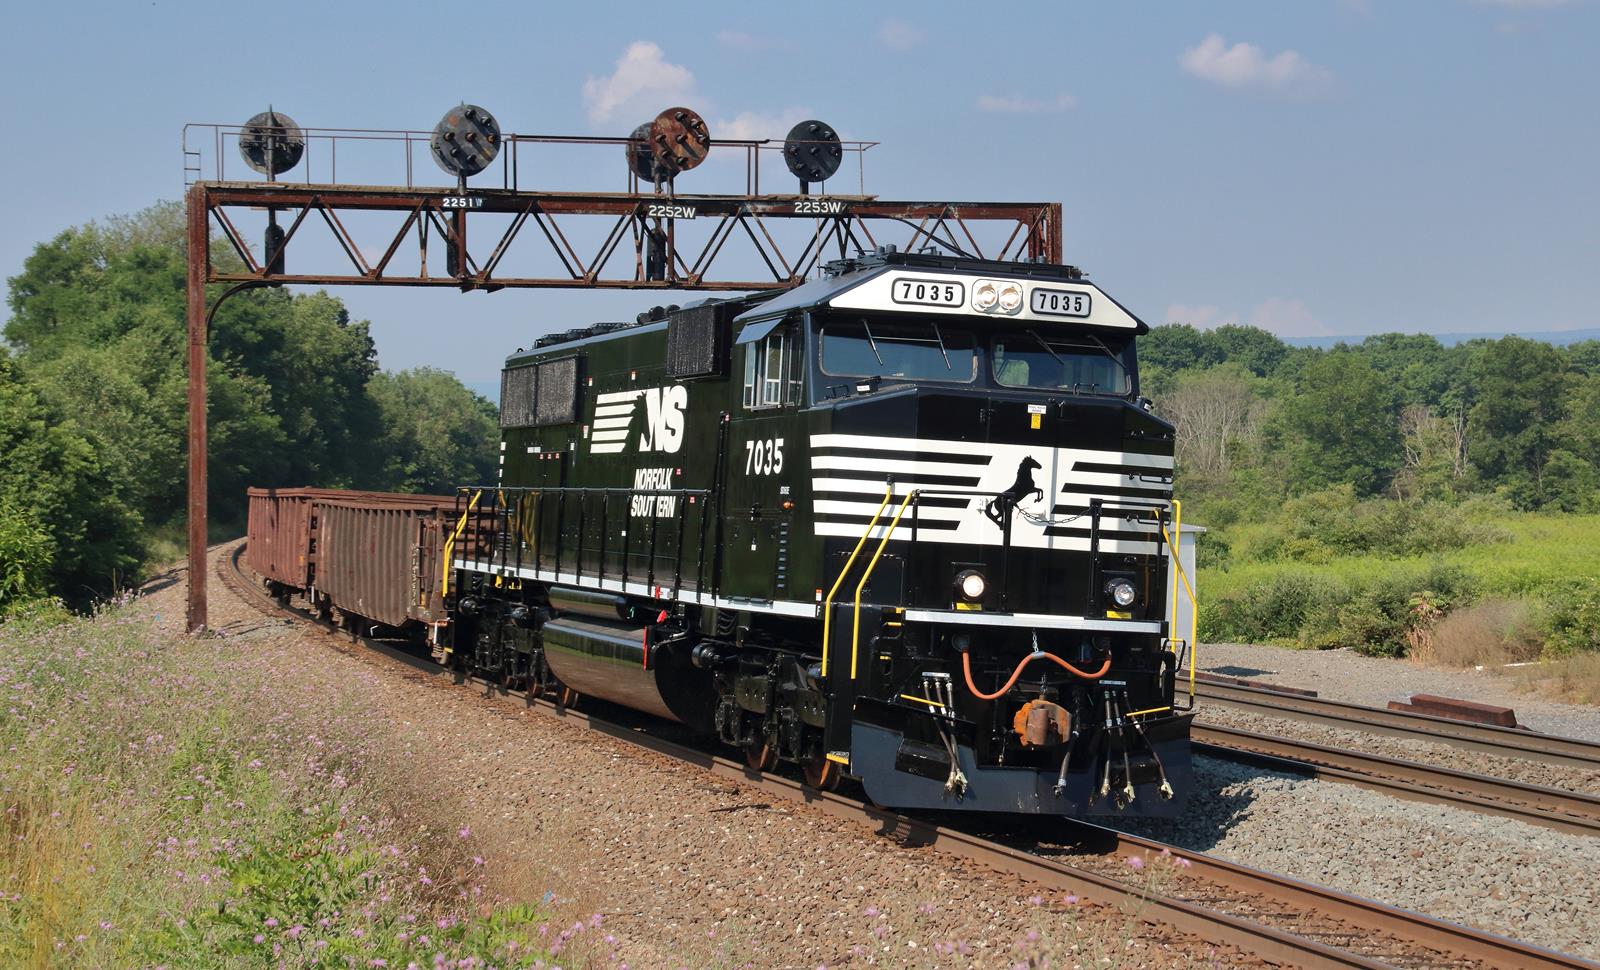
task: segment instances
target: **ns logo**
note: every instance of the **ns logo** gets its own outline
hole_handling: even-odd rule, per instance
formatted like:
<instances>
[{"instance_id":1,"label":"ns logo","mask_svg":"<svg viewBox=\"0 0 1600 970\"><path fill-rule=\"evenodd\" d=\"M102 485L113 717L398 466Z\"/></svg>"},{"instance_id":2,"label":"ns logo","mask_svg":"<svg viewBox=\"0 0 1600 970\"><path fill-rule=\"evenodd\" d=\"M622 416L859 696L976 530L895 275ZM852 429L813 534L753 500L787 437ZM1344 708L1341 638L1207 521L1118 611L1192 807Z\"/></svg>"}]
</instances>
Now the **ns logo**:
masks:
<instances>
[{"instance_id":1,"label":"ns logo","mask_svg":"<svg viewBox=\"0 0 1600 970\"><path fill-rule=\"evenodd\" d=\"M633 438L639 451L675 453L681 449L686 425L687 387L683 385L664 386L598 394L589 452L596 454L621 453Z\"/></svg>"},{"instance_id":2,"label":"ns logo","mask_svg":"<svg viewBox=\"0 0 1600 970\"><path fill-rule=\"evenodd\" d=\"M639 450L676 453L682 446L685 427L684 413L687 405L687 386L674 385L670 387L645 389L642 394L645 404L645 422L639 438Z\"/></svg>"}]
</instances>

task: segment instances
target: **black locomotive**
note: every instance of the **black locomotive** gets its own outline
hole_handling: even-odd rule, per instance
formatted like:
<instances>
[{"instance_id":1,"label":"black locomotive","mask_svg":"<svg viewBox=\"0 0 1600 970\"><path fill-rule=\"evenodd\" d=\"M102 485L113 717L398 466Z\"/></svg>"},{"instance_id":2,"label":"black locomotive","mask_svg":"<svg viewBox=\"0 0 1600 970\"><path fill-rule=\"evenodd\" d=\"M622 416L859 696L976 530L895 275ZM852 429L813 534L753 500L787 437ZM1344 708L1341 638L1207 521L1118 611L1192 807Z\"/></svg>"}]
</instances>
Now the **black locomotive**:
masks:
<instances>
[{"instance_id":1,"label":"black locomotive","mask_svg":"<svg viewBox=\"0 0 1600 970\"><path fill-rule=\"evenodd\" d=\"M1169 627L1173 432L1140 398L1134 338L1148 328L1071 267L882 251L830 264L824 276L783 292L709 301L543 338L508 360L502 378L500 480L459 492L456 533L486 522L490 540L446 548L451 627L436 629L438 655L513 685L604 699L682 722L742 748L753 767L795 761L818 789L854 776L882 806L1064 815L1178 815L1191 783L1188 705L1180 708L1176 679L1186 645Z\"/></svg>"}]
</instances>

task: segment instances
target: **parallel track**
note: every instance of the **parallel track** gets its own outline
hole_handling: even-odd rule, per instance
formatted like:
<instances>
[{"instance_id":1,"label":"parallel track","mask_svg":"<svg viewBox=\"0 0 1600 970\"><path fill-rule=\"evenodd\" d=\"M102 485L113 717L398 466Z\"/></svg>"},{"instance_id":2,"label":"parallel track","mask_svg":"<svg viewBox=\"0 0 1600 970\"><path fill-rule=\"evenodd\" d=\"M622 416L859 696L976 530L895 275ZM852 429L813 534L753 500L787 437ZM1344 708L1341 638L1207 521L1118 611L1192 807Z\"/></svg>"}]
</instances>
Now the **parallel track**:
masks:
<instances>
[{"instance_id":1,"label":"parallel track","mask_svg":"<svg viewBox=\"0 0 1600 970\"><path fill-rule=\"evenodd\" d=\"M1410 800L1445 804L1483 814L1497 815L1574 834L1600 837L1600 797L1360 752L1215 725L1196 723L1191 730L1196 752L1231 760L1243 760L1265 767L1363 787Z\"/></svg>"},{"instance_id":2,"label":"parallel track","mask_svg":"<svg viewBox=\"0 0 1600 970\"><path fill-rule=\"evenodd\" d=\"M1116 908L1132 905L1139 917L1212 942L1236 947L1269 962L1308 968L1515 967L1536 970L1600 970L1599 964L1278 875L1179 850L1193 866L1164 894L1030 851L832 794L819 793L788 777L751 771L744 763L614 724L596 716L558 708L553 703L448 670L430 661L378 641L356 638L377 655L451 683L479 687L487 695L697 766L717 775L861 824L904 843L930 846L1028 880L1053 891L1071 892L1088 902ZM278 604L255 585L242 569L242 542L223 555L216 569L225 583L263 612L282 614L328 631L306 613ZM1174 848L1087 823L1068 822L1075 833L1109 846L1100 857L1156 857Z\"/></svg>"},{"instance_id":3,"label":"parallel track","mask_svg":"<svg viewBox=\"0 0 1600 970\"><path fill-rule=\"evenodd\" d=\"M1560 736L1461 721L1263 689L1200 681L1196 686L1197 695L1208 703L1266 716L1293 719L1346 730L1449 745L1498 756L1538 761L1600 772L1600 743Z\"/></svg>"}]
</instances>

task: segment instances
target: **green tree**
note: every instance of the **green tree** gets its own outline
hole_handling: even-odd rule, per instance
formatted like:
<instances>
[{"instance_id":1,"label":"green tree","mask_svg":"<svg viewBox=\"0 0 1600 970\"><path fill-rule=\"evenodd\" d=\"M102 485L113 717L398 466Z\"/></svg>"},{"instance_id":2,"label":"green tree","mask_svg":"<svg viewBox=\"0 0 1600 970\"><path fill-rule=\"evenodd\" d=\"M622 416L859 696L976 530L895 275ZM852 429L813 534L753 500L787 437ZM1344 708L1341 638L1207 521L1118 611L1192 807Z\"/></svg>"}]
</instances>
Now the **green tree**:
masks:
<instances>
[{"instance_id":1,"label":"green tree","mask_svg":"<svg viewBox=\"0 0 1600 970\"><path fill-rule=\"evenodd\" d=\"M45 591L49 569L53 555L53 545L50 537L37 522L31 510L0 498L0 616L4 616L11 605L42 595Z\"/></svg>"},{"instance_id":2,"label":"green tree","mask_svg":"<svg viewBox=\"0 0 1600 970\"><path fill-rule=\"evenodd\" d=\"M1205 369L1222 362L1215 349L1210 345L1203 332L1188 324L1169 324L1153 328L1138 344L1141 389L1145 394L1159 398L1170 391L1177 374L1190 369Z\"/></svg>"},{"instance_id":3,"label":"green tree","mask_svg":"<svg viewBox=\"0 0 1600 970\"><path fill-rule=\"evenodd\" d=\"M1359 494L1371 495L1385 487L1399 462L1400 444L1390 391L1382 376L1357 353L1341 349L1324 355L1305 366L1295 385L1294 393L1280 403L1274 439L1287 457L1291 486L1295 492L1308 492L1343 484L1352 485Z\"/></svg>"},{"instance_id":4,"label":"green tree","mask_svg":"<svg viewBox=\"0 0 1600 970\"><path fill-rule=\"evenodd\" d=\"M1558 431L1563 446L1596 467L1600 469L1600 371L1577 379L1571 385L1564 416Z\"/></svg>"},{"instance_id":5,"label":"green tree","mask_svg":"<svg viewBox=\"0 0 1600 970\"><path fill-rule=\"evenodd\" d=\"M142 522L137 512L123 501L116 483L106 474L91 442L73 415L53 412L28 383L8 353L0 348L0 485L0 507L21 511L29 526L7 541L7 556L21 557L3 566L6 573L21 572L23 584L31 588L40 569L44 569L50 587L69 601L82 602L113 589L118 579L130 576L142 561ZM49 539L42 547L34 538L40 532Z\"/></svg>"},{"instance_id":6,"label":"green tree","mask_svg":"<svg viewBox=\"0 0 1600 970\"><path fill-rule=\"evenodd\" d=\"M1600 375L1600 340L1591 339L1570 344L1565 349L1572 369L1579 373L1590 376Z\"/></svg>"},{"instance_id":7,"label":"green tree","mask_svg":"<svg viewBox=\"0 0 1600 970\"><path fill-rule=\"evenodd\" d=\"M1453 375L1451 353L1432 335L1390 333L1367 337L1356 349L1385 379L1394 391L1397 405L1441 405L1457 383Z\"/></svg>"},{"instance_id":8,"label":"green tree","mask_svg":"<svg viewBox=\"0 0 1600 970\"><path fill-rule=\"evenodd\" d=\"M1228 324L1216 328L1205 336L1221 361L1234 364L1258 377L1268 377L1275 373L1290 355L1290 348L1274 334L1258 327Z\"/></svg>"},{"instance_id":9,"label":"green tree","mask_svg":"<svg viewBox=\"0 0 1600 970\"><path fill-rule=\"evenodd\" d=\"M462 385L450 372L424 367L392 374L379 372L369 385L382 419L383 431L379 449L383 457L383 485L398 490L446 494L459 485L493 483L497 465L498 422L496 405Z\"/></svg>"},{"instance_id":10,"label":"green tree","mask_svg":"<svg viewBox=\"0 0 1600 970\"><path fill-rule=\"evenodd\" d=\"M1547 462L1560 443L1558 426L1564 416L1570 382L1563 353L1549 344L1512 336L1479 345L1471 369L1476 401L1469 414L1470 458L1487 484L1508 493L1514 502L1525 508L1537 507L1547 498L1544 478Z\"/></svg>"},{"instance_id":11,"label":"green tree","mask_svg":"<svg viewBox=\"0 0 1600 970\"><path fill-rule=\"evenodd\" d=\"M53 410L82 416L82 429L119 493L155 527L174 525L184 513L186 422L184 234L180 208L169 203L129 217L71 229L35 249L11 284L11 317L4 332ZM209 368L210 500L212 519L224 531L236 530L244 516L244 487L249 484L351 485L370 474L379 421L365 387L377 365L366 323L351 321L341 302L323 293L296 295L275 289L232 296L217 314L210 347L214 364Z\"/></svg>"}]
</instances>

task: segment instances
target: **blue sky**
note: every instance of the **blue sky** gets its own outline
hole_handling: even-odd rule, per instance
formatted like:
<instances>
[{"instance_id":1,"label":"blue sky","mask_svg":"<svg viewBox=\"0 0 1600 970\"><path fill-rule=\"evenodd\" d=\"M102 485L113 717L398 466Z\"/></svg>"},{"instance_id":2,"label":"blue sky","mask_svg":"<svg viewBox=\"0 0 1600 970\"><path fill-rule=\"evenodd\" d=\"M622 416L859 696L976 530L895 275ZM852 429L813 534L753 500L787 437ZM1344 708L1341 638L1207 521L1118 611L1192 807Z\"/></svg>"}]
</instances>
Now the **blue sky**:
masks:
<instances>
[{"instance_id":1,"label":"blue sky","mask_svg":"<svg viewBox=\"0 0 1600 970\"><path fill-rule=\"evenodd\" d=\"M306 126L425 129L461 98L489 106L508 132L621 135L673 102L699 108L717 134L779 135L798 117L822 117L848 137L881 141L868 157L867 190L883 197L1062 201L1067 257L1148 322L1254 323L1288 336L1404 331L1538 331L1600 326L1600 109L1600 4L1590 0L1461 0L1095 4L609 4L199 3L132 1L12 5L0 37L7 144L0 154L0 183L9 189L0 271L12 276L33 245L66 227L181 194L180 128L187 121L239 122L272 103ZM439 292L339 290L357 316L371 318L385 367L439 364L479 387L492 385L501 357L544 331L630 316L654 300L636 295L569 291ZM716 178L710 163L680 180L685 192ZM599 189L616 189L621 166L606 161ZM576 179L575 169L552 165L551 180Z\"/></svg>"}]
</instances>

